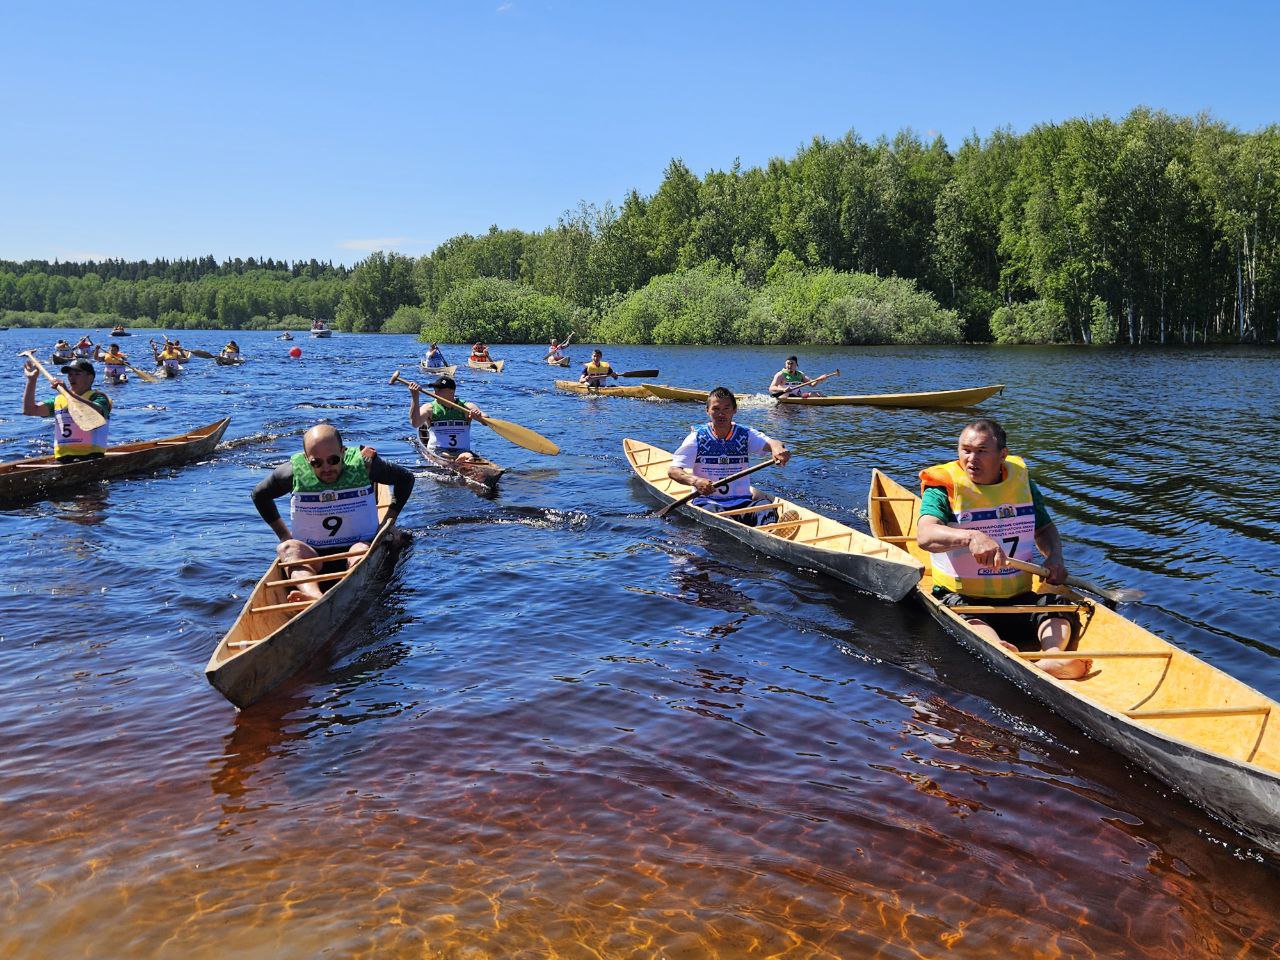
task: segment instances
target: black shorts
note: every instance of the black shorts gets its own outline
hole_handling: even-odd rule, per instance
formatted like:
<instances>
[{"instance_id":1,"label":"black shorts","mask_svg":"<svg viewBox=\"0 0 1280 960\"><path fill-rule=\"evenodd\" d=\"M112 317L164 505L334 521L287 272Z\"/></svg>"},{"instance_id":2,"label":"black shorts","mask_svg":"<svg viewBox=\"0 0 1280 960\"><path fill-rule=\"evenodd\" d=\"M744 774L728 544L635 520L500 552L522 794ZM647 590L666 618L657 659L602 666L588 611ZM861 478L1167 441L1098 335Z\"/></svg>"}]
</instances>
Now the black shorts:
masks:
<instances>
[{"instance_id":1,"label":"black shorts","mask_svg":"<svg viewBox=\"0 0 1280 960\"><path fill-rule=\"evenodd\" d=\"M1072 626L1068 646L1073 645L1080 633L1080 620L1078 612L1050 611L1041 613L1020 613L983 615L972 614L973 619L979 619L991 626L1000 638L1027 652L1042 649L1038 637L1040 626L1049 619L1064 619ZM1061 603L1065 600L1057 595L1028 592L1007 598L969 597L935 586L932 592L934 597L947 607L970 605L997 606L1045 606Z\"/></svg>"}]
</instances>

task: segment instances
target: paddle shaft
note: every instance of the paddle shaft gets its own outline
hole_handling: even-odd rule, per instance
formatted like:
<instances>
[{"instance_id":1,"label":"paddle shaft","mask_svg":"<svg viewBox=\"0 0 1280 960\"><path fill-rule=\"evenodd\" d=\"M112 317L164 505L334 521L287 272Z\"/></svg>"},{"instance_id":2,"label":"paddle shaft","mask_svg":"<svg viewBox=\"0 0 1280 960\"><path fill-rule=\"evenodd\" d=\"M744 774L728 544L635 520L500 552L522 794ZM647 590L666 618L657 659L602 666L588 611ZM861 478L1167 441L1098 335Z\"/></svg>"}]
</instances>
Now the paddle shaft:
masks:
<instances>
[{"instance_id":1,"label":"paddle shaft","mask_svg":"<svg viewBox=\"0 0 1280 960\"><path fill-rule=\"evenodd\" d=\"M81 429L92 430L104 425L106 420L96 406L89 401L77 395L53 377L35 356L33 351L24 351L18 355L27 357L37 370L52 384L59 393L70 400L75 400L77 405L73 405L67 409L72 418Z\"/></svg>"},{"instance_id":2,"label":"paddle shaft","mask_svg":"<svg viewBox=\"0 0 1280 960\"><path fill-rule=\"evenodd\" d=\"M546 455L555 455L559 453L560 447L535 431L521 425L491 417L476 417L478 421L491 429L506 440L531 451ZM445 399L430 391L423 391L419 388L420 392L424 392L438 402L468 415L473 414L470 409L451 401ZM397 370L391 376L389 384L401 383L412 388L415 384L402 378Z\"/></svg>"},{"instance_id":3,"label":"paddle shaft","mask_svg":"<svg viewBox=\"0 0 1280 960\"><path fill-rule=\"evenodd\" d=\"M804 382L787 387L778 397L786 396L795 390L803 389L805 387L817 384L827 379L840 374L840 370L838 368L832 372Z\"/></svg>"},{"instance_id":4,"label":"paddle shaft","mask_svg":"<svg viewBox=\"0 0 1280 960\"><path fill-rule=\"evenodd\" d=\"M1144 595L1142 591L1125 588L1121 589L1109 589L1079 577L1068 575L1065 581L1067 585L1081 589L1114 602L1122 602L1139 599ZM1010 557L1006 557L1005 564L1021 571L1034 574L1047 580L1050 571L1044 566Z\"/></svg>"},{"instance_id":5,"label":"paddle shaft","mask_svg":"<svg viewBox=\"0 0 1280 960\"><path fill-rule=\"evenodd\" d=\"M754 465L717 481L716 486L728 484L774 464L773 458ZM690 493L683 496L658 510L654 516L663 517L672 510L686 503L695 497L702 494L695 488Z\"/></svg>"}]
</instances>

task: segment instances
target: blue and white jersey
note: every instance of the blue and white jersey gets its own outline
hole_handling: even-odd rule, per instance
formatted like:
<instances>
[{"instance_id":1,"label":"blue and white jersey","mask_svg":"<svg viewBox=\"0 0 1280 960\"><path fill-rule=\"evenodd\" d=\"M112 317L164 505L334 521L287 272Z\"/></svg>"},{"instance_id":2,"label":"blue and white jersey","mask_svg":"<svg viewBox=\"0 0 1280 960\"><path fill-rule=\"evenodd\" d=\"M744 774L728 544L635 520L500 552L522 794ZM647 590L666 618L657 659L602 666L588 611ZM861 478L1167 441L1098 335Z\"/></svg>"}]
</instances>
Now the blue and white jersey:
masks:
<instances>
[{"instance_id":1,"label":"blue and white jersey","mask_svg":"<svg viewBox=\"0 0 1280 960\"><path fill-rule=\"evenodd\" d=\"M753 459L768 451L771 440L759 431L735 424L726 440L716 437L709 423L694 427L673 455L672 466L691 472L697 477L718 480L745 469ZM716 499L750 497L750 478L741 478L726 486L720 484L711 496Z\"/></svg>"}]
</instances>

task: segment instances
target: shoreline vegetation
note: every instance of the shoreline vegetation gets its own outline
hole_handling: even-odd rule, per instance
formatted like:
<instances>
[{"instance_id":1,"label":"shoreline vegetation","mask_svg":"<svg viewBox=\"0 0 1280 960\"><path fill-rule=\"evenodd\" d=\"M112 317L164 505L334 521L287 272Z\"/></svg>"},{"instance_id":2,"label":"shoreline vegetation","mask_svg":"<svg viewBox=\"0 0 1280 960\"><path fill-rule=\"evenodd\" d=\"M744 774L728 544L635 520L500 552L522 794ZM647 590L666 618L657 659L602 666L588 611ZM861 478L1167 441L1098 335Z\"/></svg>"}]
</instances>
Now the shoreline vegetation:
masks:
<instances>
[{"instance_id":1,"label":"shoreline vegetation","mask_svg":"<svg viewBox=\"0 0 1280 960\"><path fill-rule=\"evenodd\" d=\"M837 141L816 138L790 158L696 175L676 158L651 196L630 191L619 208L583 203L543 231L500 230L453 237L422 258L377 251L354 266L256 259L81 263L0 261L0 325L84 328L308 329L313 316L347 332L413 333L437 342L542 342L574 331L576 341L621 344L751 344L774 345L944 344L968 342L1111 345L1273 343L1280 339L1280 124L1245 134L1208 116L1180 117L1140 107L1122 119L1081 118L967 139L953 152L940 137L926 142L910 130L868 144L852 132Z\"/></svg>"}]
</instances>

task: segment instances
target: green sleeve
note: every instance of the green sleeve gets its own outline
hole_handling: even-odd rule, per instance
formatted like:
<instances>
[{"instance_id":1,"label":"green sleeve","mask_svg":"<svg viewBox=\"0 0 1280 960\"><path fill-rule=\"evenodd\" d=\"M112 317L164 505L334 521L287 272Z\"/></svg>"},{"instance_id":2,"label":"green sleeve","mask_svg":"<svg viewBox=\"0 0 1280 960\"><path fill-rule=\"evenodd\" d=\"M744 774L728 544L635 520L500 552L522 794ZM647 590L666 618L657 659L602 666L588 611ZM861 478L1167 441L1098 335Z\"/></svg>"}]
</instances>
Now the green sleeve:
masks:
<instances>
[{"instance_id":1,"label":"green sleeve","mask_svg":"<svg viewBox=\"0 0 1280 960\"><path fill-rule=\"evenodd\" d=\"M950 507L948 497L945 489L941 487L930 487L925 490L922 497L920 512L921 517L928 516L933 517L945 524L953 522L955 518L954 514Z\"/></svg>"},{"instance_id":2,"label":"green sleeve","mask_svg":"<svg viewBox=\"0 0 1280 960\"><path fill-rule=\"evenodd\" d=\"M1033 480L1029 482L1033 502L1035 523L1035 529L1038 530L1054 522L1045 505L1043 497L1038 487Z\"/></svg>"},{"instance_id":3,"label":"green sleeve","mask_svg":"<svg viewBox=\"0 0 1280 960\"><path fill-rule=\"evenodd\" d=\"M45 403L48 407L50 412L45 416L53 416L54 406L57 398L56 394L47 399Z\"/></svg>"},{"instance_id":4,"label":"green sleeve","mask_svg":"<svg viewBox=\"0 0 1280 960\"><path fill-rule=\"evenodd\" d=\"M101 393L97 393L91 398L90 403L101 413L104 418L110 418L112 410L112 405L109 397Z\"/></svg>"}]
</instances>

